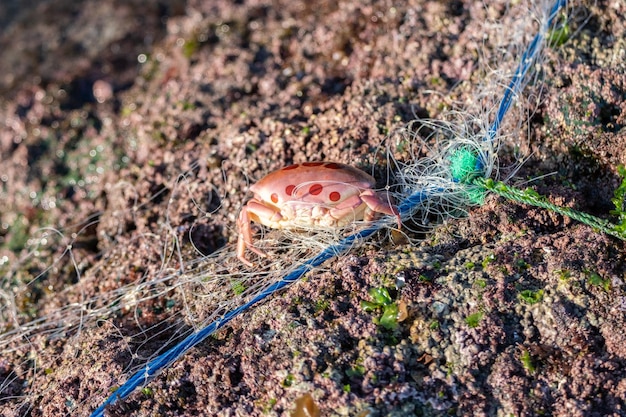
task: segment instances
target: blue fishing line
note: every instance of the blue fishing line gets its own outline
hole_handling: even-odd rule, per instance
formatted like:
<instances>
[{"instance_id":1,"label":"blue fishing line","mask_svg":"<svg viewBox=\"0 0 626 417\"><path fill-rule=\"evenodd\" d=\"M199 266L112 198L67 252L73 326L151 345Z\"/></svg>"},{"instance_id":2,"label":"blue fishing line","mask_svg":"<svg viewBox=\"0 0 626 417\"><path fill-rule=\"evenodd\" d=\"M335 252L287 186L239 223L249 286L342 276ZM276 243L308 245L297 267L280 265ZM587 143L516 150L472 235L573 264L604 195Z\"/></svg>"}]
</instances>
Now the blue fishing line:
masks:
<instances>
[{"instance_id":1,"label":"blue fishing line","mask_svg":"<svg viewBox=\"0 0 626 417\"><path fill-rule=\"evenodd\" d=\"M381 229L382 223L378 222L371 226L348 237L338 243L328 247L285 276L283 279L268 286L248 302L228 312L202 329L190 335L170 349L149 362L132 376L112 394L92 413L90 417L102 417L107 406L127 397L138 387L144 385L159 372L166 368L181 357L192 348L223 327L233 319L254 305L299 279L309 271L336 256L349 250L356 242L367 238ZM545 26L541 28L522 55L520 62L511 81L506 89L497 111L496 117L491 125L485 141L493 141L502 122L512 103L515 96L522 88L524 79L534 62L542 44L547 30L552 24L560 9L566 5L567 0L557 0L551 9ZM418 190L407 197L397 207L402 218L407 217L417 210L421 204L431 196L439 193L443 190L437 188L430 190Z\"/></svg>"},{"instance_id":2,"label":"blue fishing line","mask_svg":"<svg viewBox=\"0 0 626 417\"><path fill-rule=\"evenodd\" d=\"M484 140L493 141L499 129L501 124L513 101L513 98L519 93L523 86L523 82L529 70L534 63L538 52L540 51L544 40L545 34L552 25L561 8L565 7L567 0L557 0L552 7L545 24L534 37L522 55L511 81L505 91L497 111L495 119L490 127L488 135Z\"/></svg>"}]
</instances>

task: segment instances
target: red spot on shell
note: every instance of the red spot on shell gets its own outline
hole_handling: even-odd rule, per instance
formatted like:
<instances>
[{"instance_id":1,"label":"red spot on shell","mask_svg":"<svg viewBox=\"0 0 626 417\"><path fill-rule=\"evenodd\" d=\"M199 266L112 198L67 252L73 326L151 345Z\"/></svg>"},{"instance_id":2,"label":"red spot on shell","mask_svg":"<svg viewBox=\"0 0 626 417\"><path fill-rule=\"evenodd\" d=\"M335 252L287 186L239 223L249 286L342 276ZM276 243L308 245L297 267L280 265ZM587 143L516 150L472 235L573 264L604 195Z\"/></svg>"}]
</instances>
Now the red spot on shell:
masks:
<instances>
[{"instance_id":1,"label":"red spot on shell","mask_svg":"<svg viewBox=\"0 0 626 417\"><path fill-rule=\"evenodd\" d=\"M330 193L329 198L331 201L335 202L339 200L340 200L341 196L339 192L334 191Z\"/></svg>"},{"instance_id":2,"label":"red spot on shell","mask_svg":"<svg viewBox=\"0 0 626 417\"><path fill-rule=\"evenodd\" d=\"M278 204L278 194L276 193L272 193L274 194L271 194L270 198L272 202L276 204L277 202Z\"/></svg>"},{"instance_id":3,"label":"red spot on shell","mask_svg":"<svg viewBox=\"0 0 626 417\"><path fill-rule=\"evenodd\" d=\"M320 184L312 184L309 189L309 193L312 195L317 195L321 193L323 189L323 186Z\"/></svg>"},{"instance_id":4,"label":"red spot on shell","mask_svg":"<svg viewBox=\"0 0 626 417\"><path fill-rule=\"evenodd\" d=\"M285 193L289 196L292 196L295 189L296 188L295 185L291 184L292 185L288 185L285 189Z\"/></svg>"},{"instance_id":5,"label":"red spot on shell","mask_svg":"<svg viewBox=\"0 0 626 417\"><path fill-rule=\"evenodd\" d=\"M299 164L295 164L288 166L281 169L281 170L285 171L283 170L291 170L295 169L299 167Z\"/></svg>"},{"instance_id":6,"label":"red spot on shell","mask_svg":"<svg viewBox=\"0 0 626 417\"><path fill-rule=\"evenodd\" d=\"M336 163L328 163L324 165L325 168L332 169L340 169L343 167L340 164Z\"/></svg>"},{"instance_id":7,"label":"red spot on shell","mask_svg":"<svg viewBox=\"0 0 626 417\"><path fill-rule=\"evenodd\" d=\"M324 162L305 162L301 164L306 167L313 167L320 166L324 164Z\"/></svg>"}]
</instances>

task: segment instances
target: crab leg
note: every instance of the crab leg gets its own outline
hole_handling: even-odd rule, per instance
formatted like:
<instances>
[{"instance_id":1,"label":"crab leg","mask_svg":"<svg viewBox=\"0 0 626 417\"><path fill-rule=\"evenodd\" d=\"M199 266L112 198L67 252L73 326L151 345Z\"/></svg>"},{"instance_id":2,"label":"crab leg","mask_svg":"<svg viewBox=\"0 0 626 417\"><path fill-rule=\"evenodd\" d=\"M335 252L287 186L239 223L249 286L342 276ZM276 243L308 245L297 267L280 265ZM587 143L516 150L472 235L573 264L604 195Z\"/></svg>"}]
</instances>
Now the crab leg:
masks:
<instances>
[{"instance_id":1,"label":"crab leg","mask_svg":"<svg viewBox=\"0 0 626 417\"><path fill-rule=\"evenodd\" d=\"M237 257L245 264L252 267L253 263L247 260L245 256L246 247L261 257L267 257L267 254L254 246L252 242L252 234L250 226L251 216L252 214L252 219L267 226L274 227L283 218L279 211L260 203L256 199L252 199L242 208L237 221L237 227L239 232L238 236L237 251Z\"/></svg>"},{"instance_id":2,"label":"crab leg","mask_svg":"<svg viewBox=\"0 0 626 417\"><path fill-rule=\"evenodd\" d=\"M238 231L237 254L237 258L243 263L250 267L254 267L253 263L246 259L245 254L245 250L248 248L257 254L262 257L267 257L267 254L253 246L252 239L252 234L250 226L250 220L247 206L244 206L238 217L237 224Z\"/></svg>"}]
</instances>

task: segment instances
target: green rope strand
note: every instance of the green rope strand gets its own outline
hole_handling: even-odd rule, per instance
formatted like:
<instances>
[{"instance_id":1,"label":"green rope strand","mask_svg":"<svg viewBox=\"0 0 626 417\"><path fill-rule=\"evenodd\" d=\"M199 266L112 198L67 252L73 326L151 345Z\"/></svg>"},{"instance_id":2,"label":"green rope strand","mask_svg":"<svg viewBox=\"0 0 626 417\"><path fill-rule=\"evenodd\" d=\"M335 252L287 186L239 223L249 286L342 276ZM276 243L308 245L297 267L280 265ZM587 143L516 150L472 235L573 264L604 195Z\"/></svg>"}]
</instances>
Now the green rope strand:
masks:
<instances>
[{"instance_id":1,"label":"green rope strand","mask_svg":"<svg viewBox=\"0 0 626 417\"><path fill-rule=\"evenodd\" d=\"M547 201L545 197L530 189L522 190L511 187L501 182L482 177L472 179L472 183L509 200L534 206L546 209L571 218L609 235L616 237L622 240L626 240L626 232L623 231L622 224L618 226L604 219L569 208L558 206Z\"/></svg>"},{"instance_id":2,"label":"green rope strand","mask_svg":"<svg viewBox=\"0 0 626 417\"><path fill-rule=\"evenodd\" d=\"M616 208L610 213L617 216L620 221L617 225L601 218L569 208L558 206L550 202L543 196L531 189L521 190L491 179L484 177L483 167L479 156L476 150L466 146L462 146L451 151L448 161L450 165L450 174L455 181L465 185L468 198L472 204L482 204L486 192L492 192L509 200L546 209L581 222L597 230L626 241L626 167L618 166L618 173L623 179L612 200Z\"/></svg>"}]
</instances>

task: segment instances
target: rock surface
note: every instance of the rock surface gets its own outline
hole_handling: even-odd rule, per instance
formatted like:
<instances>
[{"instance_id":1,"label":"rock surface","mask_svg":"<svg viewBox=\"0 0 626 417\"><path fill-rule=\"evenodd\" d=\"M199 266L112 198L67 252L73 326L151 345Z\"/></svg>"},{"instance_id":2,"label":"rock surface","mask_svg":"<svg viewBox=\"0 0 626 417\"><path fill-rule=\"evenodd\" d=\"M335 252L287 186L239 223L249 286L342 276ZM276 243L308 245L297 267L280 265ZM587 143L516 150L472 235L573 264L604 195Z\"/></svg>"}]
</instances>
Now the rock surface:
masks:
<instances>
[{"instance_id":1,"label":"rock surface","mask_svg":"<svg viewBox=\"0 0 626 417\"><path fill-rule=\"evenodd\" d=\"M180 265L172 254L171 236L178 237L184 259L212 252L236 240L235 216L245 199L246 182L287 164L309 160L332 160L367 167L387 134L417 118L435 118L457 103L473 103L476 86L490 81L477 64L478 50L488 55L495 39L484 39L486 18L499 20L503 29L519 18L498 1L489 7L472 1L341 2L257 1L33 1L0 4L0 161L0 215L1 331L8 334L21 324L107 291ZM309 394L322 415L397 416L413 415L626 416L626 253L623 242L597 233L588 227L547 211L490 197L465 218L445 222L411 246L399 237L359 248L333 261L241 318L179 360L145 387L107 410L109 416L168 415L272 416L293 413L298 399ZM527 123L510 122L503 127L514 138L520 137L530 156L510 182L531 186L553 202L607 218L620 179L615 167L626 162L626 5L618 0L569 4L571 38L562 46L548 49L540 72L543 83L532 84L522 105L534 112ZM134 354L139 362L178 339L167 319L185 314L175 295L164 292L139 309L122 310L95 325L69 331L64 338L37 337L14 341L0 354L0 416L88 415L107 397ZM390 287L394 301L407 306L408 315L393 331L373 323L380 312L365 312L360 303L370 299L369 288ZM171 197L176 179L189 169L195 179L185 193ZM503 165L512 158L504 151Z\"/></svg>"}]
</instances>

